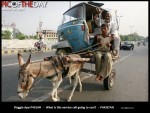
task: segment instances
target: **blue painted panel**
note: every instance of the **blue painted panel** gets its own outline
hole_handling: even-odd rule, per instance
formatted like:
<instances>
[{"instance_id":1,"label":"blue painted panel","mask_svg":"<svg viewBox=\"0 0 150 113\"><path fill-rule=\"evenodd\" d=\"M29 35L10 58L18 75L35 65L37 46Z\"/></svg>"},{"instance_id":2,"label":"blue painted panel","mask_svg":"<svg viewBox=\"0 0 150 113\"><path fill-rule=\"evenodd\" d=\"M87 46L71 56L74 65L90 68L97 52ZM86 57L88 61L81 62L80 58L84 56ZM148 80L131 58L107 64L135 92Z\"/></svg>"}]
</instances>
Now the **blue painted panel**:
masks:
<instances>
[{"instance_id":1,"label":"blue painted panel","mask_svg":"<svg viewBox=\"0 0 150 113\"><path fill-rule=\"evenodd\" d=\"M63 34L63 38L67 40L68 40L68 41L72 47L73 50L71 51L76 52L82 50L90 46L87 44L89 43L85 42L84 38L85 34L85 30L82 30L82 26L84 25L83 22L83 20L77 20L75 21L71 21L62 25L58 27L58 32L57 30L58 35L61 34Z\"/></svg>"}]
</instances>

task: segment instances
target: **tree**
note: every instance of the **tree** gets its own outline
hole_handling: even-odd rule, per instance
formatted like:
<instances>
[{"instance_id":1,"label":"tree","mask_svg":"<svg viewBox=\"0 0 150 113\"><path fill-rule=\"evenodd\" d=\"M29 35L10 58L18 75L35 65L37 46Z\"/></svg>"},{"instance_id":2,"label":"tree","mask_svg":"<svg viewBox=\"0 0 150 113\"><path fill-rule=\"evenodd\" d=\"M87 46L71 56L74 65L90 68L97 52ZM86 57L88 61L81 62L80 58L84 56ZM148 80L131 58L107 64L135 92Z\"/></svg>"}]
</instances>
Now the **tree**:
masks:
<instances>
[{"instance_id":1,"label":"tree","mask_svg":"<svg viewBox=\"0 0 150 113\"><path fill-rule=\"evenodd\" d=\"M38 39L38 35L37 34L33 36L35 38L33 39Z\"/></svg>"},{"instance_id":2,"label":"tree","mask_svg":"<svg viewBox=\"0 0 150 113\"><path fill-rule=\"evenodd\" d=\"M20 32L16 34L16 38L20 40L22 40L26 39L27 36L23 34Z\"/></svg>"},{"instance_id":3,"label":"tree","mask_svg":"<svg viewBox=\"0 0 150 113\"><path fill-rule=\"evenodd\" d=\"M144 39L144 37L143 36L139 36L137 33L133 33L133 34L124 35L120 35L121 41L140 41Z\"/></svg>"},{"instance_id":4,"label":"tree","mask_svg":"<svg viewBox=\"0 0 150 113\"><path fill-rule=\"evenodd\" d=\"M2 39L11 39L11 32L9 30L6 30L2 31Z\"/></svg>"},{"instance_id":5,"label":"tree","mask_svg":"<svg viewBox=\"0 0 150 113\"><path fill-rule=\"evenodd\" d=\"M32 39L38 39L38 35L37 34L35 35L29 35L29 38Z\"/></svg>"}]
</instances>

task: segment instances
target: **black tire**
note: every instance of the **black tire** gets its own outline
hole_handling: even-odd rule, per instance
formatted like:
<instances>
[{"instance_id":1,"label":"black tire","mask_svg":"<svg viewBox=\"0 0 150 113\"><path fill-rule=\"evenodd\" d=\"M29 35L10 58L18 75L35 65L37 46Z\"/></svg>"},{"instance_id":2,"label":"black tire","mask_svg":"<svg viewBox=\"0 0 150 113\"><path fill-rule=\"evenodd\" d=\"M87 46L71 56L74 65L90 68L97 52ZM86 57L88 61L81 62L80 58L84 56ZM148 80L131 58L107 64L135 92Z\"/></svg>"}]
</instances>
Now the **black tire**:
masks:
<instances>
[{"instance_id":1,"label":"black tire","mask_svg":"<svg viewBox=\"0 0 150 113\"><path fill-rule=\"evenodd\" d=\"M39 45L38 47L38 51L42 50L41 49Z\"/></svg>"},{"instance_id":2,"label":"black tire","mask_svg":"<svg viewBox=\"0 0 150 113\"><path fill-rule=\"evenodd\" d=\"M113 68L110 75L109 75L105 78L103 82L104 86L104 87L106 90L110 90L113 86L115 82L116 72L117 71Z\"/></svg>"},{"instance_id":3,"label":"black tire","mask_svg":"<svg viewBox=\"0 0 150 113\"><path fill-rule=\"evenodd\" d=\"M133 51L134 47L134 45L132 48Z\"/></svg>"},{"instance_id":4,"label":"black tire","mask_svg":"<svg viewBox=\"0 0 150 113\"><path fill-rule=\"evenodd\" d=\"M132 51L134 48L135 47L132 47Z\"/></svg>"}]
</instances>

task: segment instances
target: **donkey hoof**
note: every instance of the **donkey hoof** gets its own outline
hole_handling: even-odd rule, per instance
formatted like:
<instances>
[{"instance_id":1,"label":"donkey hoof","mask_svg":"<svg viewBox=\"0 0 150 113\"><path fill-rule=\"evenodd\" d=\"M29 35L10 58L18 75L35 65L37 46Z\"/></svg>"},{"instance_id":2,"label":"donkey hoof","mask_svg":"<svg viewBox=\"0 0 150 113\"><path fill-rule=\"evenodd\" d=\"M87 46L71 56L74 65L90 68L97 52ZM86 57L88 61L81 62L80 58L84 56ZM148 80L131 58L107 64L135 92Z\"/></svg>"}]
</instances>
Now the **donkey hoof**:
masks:
<instances>
[{"instance_id":1,"label":"donkey hoof","mask_svg":"<svg viewBox=\"0 0 150 113\"><path fill-rule=\"evenodd\" d=\"M60 101L60 98L58 97L57 96L57 100Z\"/></svg>"},{"instance_id":2,"label":"donkey hoof","mask_svg":"<svg viewBox=\"0 0 150 113\"><path fill-rule=\"evenodd\" d=\"M67 102L70 102L72 100L67 99Z\"/></svg>"},{"instance_id":3,"label":"donkey hoof","mask_svg":"<svg viewBox=\"0 0 150 113\"><path fill-rule=\"evenodd\" d=\"M67 102L70 102L71 100L71 98L69 98L68 97Z\"/></svg>"},{"instance_id":4,"label":"donkey hoof","mask_svg":"<svg viewBox=\"0 0 150 113\"><path fill-rule=\"evenodd\" d=\"M82 92L82 89L80 89L79 92Z\"/></svg>"},{"instance_id":5,"label":"donkey hoof","mask_svg":"<svg viewBox=\"0 0 150 113\"><path fill-rule=\"evenodd\" d=\"M51 99L55 102L60 101L60 99L56 98Z\"/></svg>"}]
</instances>

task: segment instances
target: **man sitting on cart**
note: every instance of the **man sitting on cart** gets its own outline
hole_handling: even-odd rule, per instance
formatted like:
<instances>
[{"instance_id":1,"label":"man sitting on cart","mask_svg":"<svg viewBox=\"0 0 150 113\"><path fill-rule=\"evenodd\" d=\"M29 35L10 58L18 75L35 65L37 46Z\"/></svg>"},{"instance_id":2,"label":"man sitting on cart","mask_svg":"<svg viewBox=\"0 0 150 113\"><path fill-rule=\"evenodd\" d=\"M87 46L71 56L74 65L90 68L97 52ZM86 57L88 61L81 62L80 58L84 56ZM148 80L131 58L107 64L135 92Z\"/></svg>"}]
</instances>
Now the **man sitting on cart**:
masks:
<instances>
[{"instance_id":1,"label":"man sitting on cart","mask_svg":"<svg viewBox=\"0 0 150 113\"><path fill-rule=\"evenodd\" d=\"M95 19L95 24L98 26L106 23L107 25L108 23L108 28L109 28L107 33L110 34L110 35L114 40L111 41L111 46L112 44L111 48L113 55L114 58L117 59L119 58L119 53L121 40L119 34L119 28L116 18L115 20L116 16L110 13L113 13L111 12L115 13L115 11L108 11L104 10L101 14L100 12L101 16L101 20L102 18L101 22L99 18L98 20L98 15L93 16L97 19Z\"/></svg>"},{"instance_id":2,"label":"man sitting on cart","mask_svg":"<svg viewBox=\"0 0 150 113\"><path fill-rule=\"evenodd\" d=\"M97 34L94 38L94 40L92 44L92 45L94 49L97 48L95 52L94 53L95 58L96 60L95 62L96 76L95 80L97 81L101 80L111 73L112 67L112 56L110 52L110 48L111 44L110 43L112 40L112 38L107 34L108 30L108 25L106 24L102 24L101 27L101 34ZM103 61L102 57L103 55L104 59Z\"/></svg>"},{"instance_id":3,"label":"man sitting on cart","mask_svg":"<svg viewBox=\"0 0 150 113\"><path fill-rule=\"evenodd\" d=\"M113 51L112 54L113 52L113 57L116 59L120 58L119 57L120 44L121 40L119 34L119 30L118 32L119 28L116 21L113 21L112 17L113 19L111 12L107 11L104 11L103 14L102 18L104 19L102 22L103 25L105 23L109 25L108 28L109 26L108 34L110 34L113 39L111 42L111 46L112 44L111 49Z\"/></svg>"}]
</instances>

